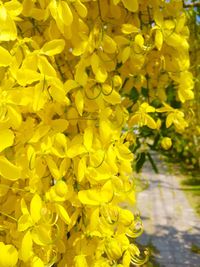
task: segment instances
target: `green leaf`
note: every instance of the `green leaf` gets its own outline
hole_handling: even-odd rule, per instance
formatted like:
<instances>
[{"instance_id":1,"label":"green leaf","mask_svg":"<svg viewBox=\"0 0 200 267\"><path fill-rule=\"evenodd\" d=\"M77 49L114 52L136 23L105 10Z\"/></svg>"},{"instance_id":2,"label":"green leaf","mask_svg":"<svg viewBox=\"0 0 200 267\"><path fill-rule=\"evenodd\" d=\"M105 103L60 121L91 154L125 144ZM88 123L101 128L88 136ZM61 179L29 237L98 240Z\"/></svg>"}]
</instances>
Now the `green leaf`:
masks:
<instances>
[{"instance_id":1,"label":"green leaf","mask_svg":"<svg viewBox=\"0 0 200 267\"><path fill-rule=\"evenodd\" d=\"M161 101L159 99L155 99L149 104L152 106L156 108L160 108L162 105Z\"/></svg>"},{"instance_id":2,"label":"green leaf","mask_svg":"<svg viewBox=\"0 0 200 267\"><path fill-rule=\"evenodd\" d=\"M139 94L136 88L134 86L131 90L130 95L130 99L136 102L138 100L139 96Z\"/></svg>"},{"instance_id":3,"label":"green leaf","mask_svg":"<svg viewBox=\"0 0 200 267\"><path fill-rule=\"evenodd\" d=\"M136 168L136 171L137 173L140 172L140 171L144 164L146 159L146 154L147 153L143 152L139 154L138 157L135 168Z\"/></svg>"},{"instance_id":4,"label":"green leaf","mask_svg":"<svg viewBox=\"0 0 200 267\"><path fill-rule=\"evenodd\" d=\"M155 172L155 173L159 173L158 169L155 163L155 162L151 156L149 152L148 151L147 156L151 164L153 169Z\"/></svg>"},{"instance_id":5,"label":"green leaf","mask_svg":"<svg viewBox=\"0 0 200 267\"><path fill-rule=\"evenodd\" d=\"M142 87L141 92L144 97L148 98L148 88L146 88Z\"/></svg>"}]
</instances>

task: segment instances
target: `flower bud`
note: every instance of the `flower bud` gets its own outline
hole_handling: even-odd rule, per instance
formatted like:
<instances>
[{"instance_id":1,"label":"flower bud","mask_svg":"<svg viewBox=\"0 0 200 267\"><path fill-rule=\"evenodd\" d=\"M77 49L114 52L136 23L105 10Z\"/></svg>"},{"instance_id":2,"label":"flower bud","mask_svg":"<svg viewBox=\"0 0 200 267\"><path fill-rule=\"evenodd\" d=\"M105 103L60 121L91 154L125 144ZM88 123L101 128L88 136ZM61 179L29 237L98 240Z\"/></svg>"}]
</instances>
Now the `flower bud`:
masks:
<instances>
[{"instance_id":1,"label":"flower bud","mask_svg":"<svg viewBox=\"0 0 200 267\"><path fill-rule=\"evenodd\" d=\"M75 263L75 267L87 267L88 266L85 255L80 254L80 255L75 256L75 260L74 258Z\"/></svg>"},{"instance_id":2,"label":"flower bud","mask_svg":"<svg viewBox=\"0 0 200 267\"><path fill-rule=\"evenodd\" d=\"M156 122L157 126L158 131L159 130L161 126L162 123L160 119L159 118Z\"/></svg>"},{"instance_id":3,"label":"flower bud","mask_svg":"<svg viewBox=\"0 0 200 267\"><path fill-rule=\"evenodd\" d=\"M113 83L114 87L117 87L121 88L122 84L122 80L120 76L119 75L115 75L113 78Z\"/></svg>"},{"instance_id":4,"label":"flower bud","mask_svg":"<svg viewBox=\"0 0 200 267\"><path fill-rule=\"evenodd\" d=\"M132 224L134 220L134 217L131 211L127 210L123 210L123 208L120 212L119 217L119 222L126 226L128 226Z\"/></svg>"},{"instance_id":5,"label":"flower bud","mask_svg":"<svg viewBox=\"0 0 200 267\"><path fill-rule=\"evenodd\" d=\"M164 137L161 142L161 145L163 149L167 150L171 148L172 144L171 138L167 137Z\"/></svg>"},{"instance_id":6,"label":"flower bud","mask_svg":"<svg viewBox=\"0 0 200 267\"><path fill-rule=\"evenodd\" d=\"M18 253L16 249L13 245L6 245L2 242L0 242L0 254L1 252L0 261L0 266L3 267L12 267L16 266L16 265L18 261Z\"/></svg>"},{"instance_id":7,"label":"flower bud","mask_svg":"<svg viewBox=\"0 0 200 267\"><path fill-rule=\"evenodd\" d=\"M114 239L110 239L106 245L106 253L110 259L115 260L119 259L122 255L122 250L118 242Z\"/></svg>"},{"instance_id":8,"label":"flower bud","mask_svg":"<svg viewBox=\"0 0 200 267\"><path fill-rule=\"evenodd\" d=\"M68 188L65 182L61 180L59 180L55 185L55 191L58 196L63 197L67 194L68 190Z\"/></svg>"}]
</instances>

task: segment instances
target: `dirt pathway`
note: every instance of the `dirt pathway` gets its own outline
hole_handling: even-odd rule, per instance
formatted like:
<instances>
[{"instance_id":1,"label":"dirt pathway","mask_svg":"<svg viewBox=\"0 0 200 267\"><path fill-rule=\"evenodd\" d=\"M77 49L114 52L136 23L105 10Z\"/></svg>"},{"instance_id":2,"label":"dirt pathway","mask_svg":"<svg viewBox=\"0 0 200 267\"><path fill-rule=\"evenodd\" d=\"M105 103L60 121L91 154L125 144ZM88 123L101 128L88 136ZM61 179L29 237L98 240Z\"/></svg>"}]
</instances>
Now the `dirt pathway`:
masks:
<instances>
[{"instance_id":1,"label":"dirt pathway","mask_svg":"<svg viewBox=\"0 0 200 267\"><path fill-rule=\"evenodd\" d=\"M142 175L144 177L148 177L150 184L149 188L140 193L138 199L138 205L143 221L145 232L139 240L139 243L146 245L151 244L157 251L155 258L156 263L160 266L164 267L200 267L200 255L190 251L193 244L200 246L200 219L195 214L184 194L180 189L178 178L176 176L169 174L166 166L157 157L156 160L158 162L160 173L156 175L149 164L145 165Z\"/></svg>"}]
</instances>

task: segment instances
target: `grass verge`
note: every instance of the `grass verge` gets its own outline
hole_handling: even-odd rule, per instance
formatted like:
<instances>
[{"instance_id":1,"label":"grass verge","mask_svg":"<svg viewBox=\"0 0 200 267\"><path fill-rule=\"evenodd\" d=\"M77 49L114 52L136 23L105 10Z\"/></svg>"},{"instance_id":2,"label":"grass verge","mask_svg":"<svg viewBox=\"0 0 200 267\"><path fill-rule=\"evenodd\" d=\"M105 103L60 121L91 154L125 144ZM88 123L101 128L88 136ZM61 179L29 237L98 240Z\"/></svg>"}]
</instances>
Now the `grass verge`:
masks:
<instances>
[{"instance_id":1,"label":"grass verge","mask_svg":"<svg viewBox=\"0 0 200 267\"><path fill-rule=\"evenodd\" d=\"M193 176L183 176L181 179L181 189L183 190L187 197L189 201L189 202L194 209L197 215L200 217L200 175L194 174L191 175Z\"/></svg>"}]
</instances>

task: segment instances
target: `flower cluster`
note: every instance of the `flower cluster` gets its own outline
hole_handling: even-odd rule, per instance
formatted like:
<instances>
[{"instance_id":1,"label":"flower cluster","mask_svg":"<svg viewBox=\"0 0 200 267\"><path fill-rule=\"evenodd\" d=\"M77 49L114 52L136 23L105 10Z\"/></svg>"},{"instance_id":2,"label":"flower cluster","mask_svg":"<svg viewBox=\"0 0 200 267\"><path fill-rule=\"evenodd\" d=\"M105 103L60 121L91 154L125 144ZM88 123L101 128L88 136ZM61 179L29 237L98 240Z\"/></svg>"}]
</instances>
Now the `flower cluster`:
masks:
<instances>
[{"instance_id":1,"label":"flower cluster","mask_svg":"<svg viewBox=\"0 0 200 267\"><path fill-rule=\"evenodd\" d=\"M134 216L122 203L127 202L133 204L135 200L135 188L131 164L133 157L126 134L121 131L125 125L146 125L152 129L160 128L149 113L157 111L146 102L139 104L138 110L132 109L129 116L128 95L132 87L136 87L139 93L146 84L152 97L158 94L162 98L167 84L173 80L177 87L178 96L182 102L192 97L192 78L188 70L189 65L187 37L188 33L182 8L181 1L144 0L24 0L0 1L0 152L0 263L2 267L27 266L37 267L50 266L62 267L67 266L83 267L130 266L130 264L143 264L144 260L133 240L142 232L141 222L138 216ZM157 112L169 112L168 126L174 123L177 127L184 121L182 112L163 107Z\"/></svg>"}]
</instances>

